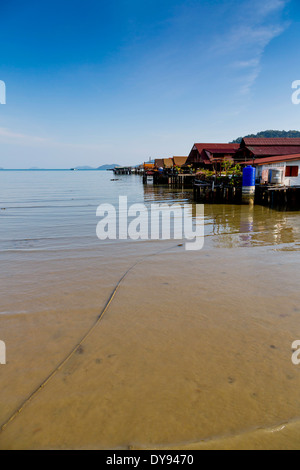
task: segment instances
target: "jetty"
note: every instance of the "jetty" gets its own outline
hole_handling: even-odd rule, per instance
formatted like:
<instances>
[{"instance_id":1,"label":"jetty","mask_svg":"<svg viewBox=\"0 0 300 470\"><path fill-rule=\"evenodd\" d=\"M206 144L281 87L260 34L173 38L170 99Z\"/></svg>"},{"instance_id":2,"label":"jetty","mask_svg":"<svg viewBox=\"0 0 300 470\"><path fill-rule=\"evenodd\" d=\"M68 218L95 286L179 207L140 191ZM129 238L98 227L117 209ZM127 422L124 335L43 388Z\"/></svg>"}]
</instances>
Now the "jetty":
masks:
<instances>
[{"instance_id":1,"label":"jetty","mask_svg":"<svg viewBox=\"0 0 300 470\"><path fill-rule=\"evenodd\" d=\"M127 166L125 167L115 167L113 170L114 174L117 175L131 175L132 173L132 168L131 166Z\"/></svg>"},{"instance_id":2,"label":"jetty","mask_svg":"<svg viewBox=\"0 0 300 470\"><path fill-rule=\"evenodd\" d=\"M255 203L260 205L267 206L273 209L288 211L300 211L300 187L275 187L257 186L255 194Z\"/></svg>"},{"instance_id":3,"label":"jetty","mask_svg":"<svg viewBox=\"0 0 300 470\"><path fill-rule=\"evenodd\" d=\"M175 174L167 172L148 171L143 174L143 184L164 185L168 185L174 188L179 188L192 189L195 179L195 175L191 174Z\"/></svg>"},{"instance_id":4,"label":"jetty","mask_svg":"<svg viewBox=\"0 0 300 470\"><path fill-rule=\"evenodd\" d=\"M285 187L270 185L255 185L255 193L250 201L251 202L258 205L266 206L273 209L291 211L300 211L300 187ZM213 187L213 185L196 181L193 186L193 195L195 203L224 204L243 204L243 190L242 186L237 186L221 185Z\"/></svg>"},{"instance_id":5,"label":"jetty","mask_svg":"<svg viewBox=\"0 0 300 470\"><path fill-rule=\"evenodd\" d=\"M198 181L196 180L193 186L193 193L194 201L198 203L221 204L242 204L242 186L230 186L225 184L215 185L203 182Z\"/></svg>"}]
</instances>

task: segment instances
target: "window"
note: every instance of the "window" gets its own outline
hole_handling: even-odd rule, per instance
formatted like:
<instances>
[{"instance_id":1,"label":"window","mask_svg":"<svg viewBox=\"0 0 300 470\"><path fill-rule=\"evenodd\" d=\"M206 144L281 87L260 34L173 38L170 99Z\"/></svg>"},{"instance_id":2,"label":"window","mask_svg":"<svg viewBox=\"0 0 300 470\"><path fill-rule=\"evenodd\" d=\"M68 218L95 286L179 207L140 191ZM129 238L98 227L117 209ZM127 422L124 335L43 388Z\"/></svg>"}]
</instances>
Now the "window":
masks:
<instances>
[{"instance_id":1,"label":"window","mask_svg":"<svg viewBox=\"0 0 300 470\"><path fill-rule=\"evenodd\" d=\"M286 166L286 171L285 176L288 177L298 177L299 173L299 167L297 166Z\"/></svg>"}]
</instances>

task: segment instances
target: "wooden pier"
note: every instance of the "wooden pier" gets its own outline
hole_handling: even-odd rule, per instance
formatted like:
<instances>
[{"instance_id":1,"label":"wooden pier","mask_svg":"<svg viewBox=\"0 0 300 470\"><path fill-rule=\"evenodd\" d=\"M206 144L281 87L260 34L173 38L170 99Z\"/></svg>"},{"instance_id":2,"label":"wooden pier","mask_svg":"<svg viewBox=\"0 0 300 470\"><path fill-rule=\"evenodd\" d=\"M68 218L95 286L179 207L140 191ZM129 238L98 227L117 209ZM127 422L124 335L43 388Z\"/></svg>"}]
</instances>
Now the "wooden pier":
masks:
<instances>
[{"instance_id":1,"label":"wooden pier","mask_svg":"<svg viewBox=\"0 0 300 470\"><path fill-rule=\"evenodd\" d=\"M255 199L255 203L260 205L267 206L271 208L279 210L296 211L300 211L300 187L279 187L261 186L256 187Z\"/></svg>"},{"instance_id":2,"label":"wooden pier","mask_svg":"<svg viewBox=\"0 0 300 470\"><path fill-rule=\"evenodd\" d=\"M254 204L266 206L277 210L300 211L300 187L285 187L263 186L256 186L255 193ZM243 204L242 193L242 187L218 186L214 188L210 185L195 183L193 189L195 202L214 204Z\"/></svg>"},{"instance_id":3,"label":"wooden pier","mask_svg":"<svg viewBox=\"0 0 300 470\"><path fill-rule=\"evenodd\" d=\"M143 175L143 184L147 184L151 181L155 185L168 185L172 187L177 188L192 189L194 184L195 179L195 175L189 174L170 174L155 172L148 172Z\"/></svg>"},{"instance_id":4,"label":"wooden pier","mask_svg":"<svg viewBox=\"0 0 300 470\"><path fill-rule=\"evenodd\" d=\"M114 174L117 175L131 175L132 173L132 167L115 167L113 170Z\"/></svg>"},{"instance_id":5,"label":"wooden pier","mask_svg":"<svg viewBox=\"0 0 300 470\"><path fill-rule=\"evenodd\" d=\"M194 197L194 201L197 202L215 204L242 204L242 187L218 186L212 187L212 185L207 185L195 183L193 187Z\"/></svg>"}]
</instances>

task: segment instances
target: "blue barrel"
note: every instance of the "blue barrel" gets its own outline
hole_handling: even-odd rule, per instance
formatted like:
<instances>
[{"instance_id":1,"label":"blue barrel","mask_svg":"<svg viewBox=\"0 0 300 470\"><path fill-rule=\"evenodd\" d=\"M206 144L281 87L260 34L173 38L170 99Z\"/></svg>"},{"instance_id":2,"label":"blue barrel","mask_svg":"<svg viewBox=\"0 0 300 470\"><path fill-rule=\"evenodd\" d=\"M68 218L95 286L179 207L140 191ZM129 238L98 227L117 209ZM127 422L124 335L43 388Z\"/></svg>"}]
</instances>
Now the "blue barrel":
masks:
<instances>
[{"instance_id":1,"label":"blue barrel","mask_svg":"<svg viewBox=\"0 0 300 470\"><path fill-rule=\"evenodd\" d=\"M244 168L243 173L243 187L254 187L255 185L256 176L256 172L255 168L251 166L248 166Z\"/></svg>"}]
</instances>

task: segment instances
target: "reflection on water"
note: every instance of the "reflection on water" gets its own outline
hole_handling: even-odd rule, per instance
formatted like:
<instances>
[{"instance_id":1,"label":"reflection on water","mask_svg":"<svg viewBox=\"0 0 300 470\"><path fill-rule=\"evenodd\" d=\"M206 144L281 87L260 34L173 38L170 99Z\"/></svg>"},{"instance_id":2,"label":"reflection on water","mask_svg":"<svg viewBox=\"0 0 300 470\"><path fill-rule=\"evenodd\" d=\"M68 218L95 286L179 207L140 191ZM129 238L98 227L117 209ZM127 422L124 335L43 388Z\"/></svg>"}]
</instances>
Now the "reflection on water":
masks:
<instances>
[{"instance_id":1,"label":"reflection on water","mask_svg":"<svg viewBox=\"0 0 300 470\"><path fill-rule=\"evenodd\" d=\"M209 206L205 206L206 218L210 219L209 224L212 223L212 235L224 235L217 240L218 246L228 247L236 247L240 246L244 247L253 246L276 246L276 250L288 245L290 249L298 250L300 223L298 214L278 212L261 206L221 206L215 207Z\"/></svg>"},{"instance_id":2,"label":"reflection on water","mask_svg":"<svg viewBox=\"0 0 300 470\"><path fill-rule=\"evenodd\" d=\"M298 251L300 244L300 220L299 213L291 212L280 212L263 206L243 205L220 205L206 204L204 212L205 214L205 232L206 236L217 236L216 242L216 246L230 248L238 247L261 246L271 246L275 245L277 249L281 250L285 249ZM160 201L165 201L170 204L174 204L176 202L193 204L193 214L196 214L195 204L193 202L193 195L191 190L186 190L170 189L162 186L144 185L144 195L146 203L150 203Z\"/></svg>"},{"instance_id":3,"label":"reflection on water","mask_svg":"<svg viewBox=\"0 0 300 470\"><path fill-rule=\"evenodd\" d=\"M103 203L111 203L118 209L119 196L127 196L129 205L136 203L144 203L148 209L152 203L182 204L186 203L193 204L192 190L173 189L163 186L143 185L140 176L122 176L116 181L111 181L111 172L0 172L0 253L5 256L8 250L18 252L26 250L37 250L46 251L75 249L80 250L98 246L100 242L95 235L96 220L96 208ZM216 245L225 247L273 245L278 249L298 250L300 226L298 212L280 212L261 206L214 205L206 204L205 209L205 232L208 237L216 236ZM192 213L196 215L196 209L194 204Z\"/></svg>"},{"instance_id":4,"label":"reflection on water","mask_svg":"<svg viewBox=\"0 0 300 470\"><path fill-rule=\"evenodd\" d=\"M299 404L300 368L291 363L291 343L300 336L299 321L299 214L278 212L259 206L205 205L205 245L203 250L188 253L175 241L119 242L100 242L96 236L96 207L103 202L118 204L119 195L127 196L129 204L161 202L192 203L192 192L149 185L143 187L140 176L123 176L112 182L110 172L0 172L0 294L1 300L0 337L7 345L7 365L0 368L0 424L6 421L12 414L70 352L94 323L122 275L128 272L103 319L76 353L0 435L0 448L99 448L158 447L297 448L300 441Z\"/></svg>"}]
</instances>

